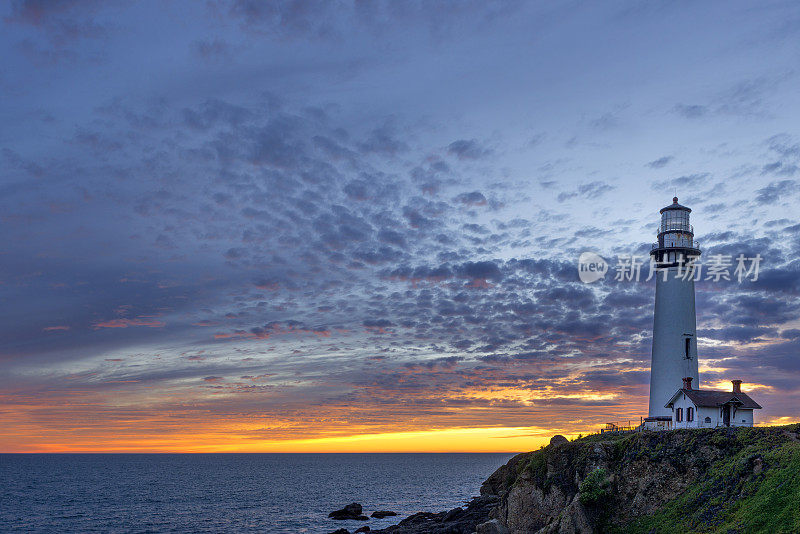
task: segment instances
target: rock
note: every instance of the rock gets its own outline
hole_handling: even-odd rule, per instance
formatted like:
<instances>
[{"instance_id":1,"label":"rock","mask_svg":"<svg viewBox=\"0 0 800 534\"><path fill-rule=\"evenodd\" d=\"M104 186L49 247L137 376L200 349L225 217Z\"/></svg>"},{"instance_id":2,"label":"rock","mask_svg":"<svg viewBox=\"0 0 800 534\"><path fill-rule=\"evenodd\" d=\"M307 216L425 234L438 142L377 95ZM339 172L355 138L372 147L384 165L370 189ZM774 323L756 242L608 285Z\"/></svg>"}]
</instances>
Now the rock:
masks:
<instances>
[{"instance_id":1,"label":"rock","mask_svg":"<svg viewBox=\"0 0 800 534\"><path fill-rule=\"evenodd\" d=\"M569 441L565 436L561 435L556 435L551 438L550 443L551 446L555 446L560 445L565 443L569 443Z\"/></svg>"},{"instance_id":2,"label":"rock","mask_svg":"<svg viewBox=\"0 0 800 534\"><path fill-rule=\"evenodd\" d=\"M391 511L376 511L371 514L371 518L381 519L385 517L394 516L399 515L395 512Z\"/></svg>"},{"instance_id":3,"label":"rock","mask_svg":"<svg viewBox=\"0 0 800 534\"><path fill-rule=\"evenodd\" d=\"M704 524L716 524L731 520L728 508L703 504L715 499L719 502L749 504L744 486L756 491L768 473L777 468L774 463L762 460L767 450L774 451L779 446L800 450L800 444L779 427L733 429L698 429L596 436L558 444L555 436L551 445L537 451L516 456L490 476L481 488L481 493L499 495L500 503L496 510L479 524L495 517L513 533L562 534L623 530L640 518L660 513L666 506L691 490L703 495L703 499L690 503L683 517L700 517ZM597 490L598 497L589 503L585 497L594 492L590 486L582 487L588 476L601 467L607 474ZM710 481L711 469L718 473L734 473L743 482L740 487L720 475ZM757 530L751 522L741 529L742 533Z\"/></svg>"},{"instance_id":4,"label":"rock","mask_svg":"<svg viewBox=\"0 0 800 534\"><path fill-rule=\"evenodd\" d=\"M347 529L341 528L339 529L336 530L328 534L350 534L350 533Z\"/></svg>"},{"instance_id":5,"label":"rock","mask_svg":"<svg viewBox=\"0 0 800 534\"><path fill-rule=\"evenodd\" d=\"M604 435L569 442L553 437L552 445L534 452L517 455L491 475L481 487L481 495L465 507L447 512L419 512L385 529L371 530L369 534L505 534L512 533L559 534L580 534L624 530L639 518L653 516L690 489L708 498L689 503L691 512L706 520L722 521L731 519L725 508L705 506L711 497L721 502L738 502L745 506L753 505L738 485L730 483L729 473L733 473L754 491L763 480L773 472L793 481L796 474L789 459L800 451L800 423L792 426L730 429L702 429L644 432L608 437ZM591 505L585 505L580 496L592 488L581 488L588 475L600 468L606 470L608 486ZM786 449L786 466L763 460L767 452L773 453L778 448ZM789 519L796 511L796 502L786 499L781 512ZM711 466L720 474L708 484ZM778 528L771 532L796 531L788 523L784 529ZM751 522L742 532L758 531Z\"/></svg>"},{"instance_id":6,"label":"rock","mask_svg":"<svg viewBox=\"0 0 800 534\"><path fill-rule=\"evenodd\" d=\"M442 522L451 522L460 516L463 515L464 511L461 507L458 507L453 509L446 513L444 517L442 518Z\"/></svg>"},{"instance_id":7,"label":"rock","mask_svg":"<svg viewBox=\"0 0 800 534\"><path fill-rule=\"evenodd\" d=\"M492 512L500 502L500 497L485 495L480 497L473 498L464 508L455 508L447 512L420 512L412 515L400 521L398 525L394 525L381 530L372 530L370 534L471 534L475 532L476 526L489 520Z\"/></svg>"},{"instance_id":8,"label":"rock","mask_svg":"<svg viewBox=\"0 0 800 534\"><path fill-rule=\"evenodd\" d=\"M361 515L363 510L362 507L359 503L351 503L343 508L338 512L343 512L350 515Z\"/></svg>"},{"instance_id":9,"label":"rock","mask_svg":"<svg viewBox=\"0 0 800 534\"><path fill-rule=\"evenodd\" d=\"M367 520L368 516L362 515L362 506L357 503L351 503L343 508L332 512L327 517L337 520Z\"/></svg>"},{"instance_id":10,"label":"rock","mask_svg":"<svg viewBox=\"0 0 800 534\"><path fill-rule=\"evenodd\" d=\"M368 526L364 526L355 530L354 533L370 532L370 527Z\"/></svg>"},{"instance_id":11,"label":"rock","mask_svg":"<svg viewBox=\"0 0 800 534\"><path fill-rule=\"evenodd\" d=\"M492 520L476 525L476 534L509 534L509 530L496 519L492 519Z\"/></svg>"},{"instance_id":12,"label":"rock","mask_svg":"<svg viewBox=\"0 0 800 534\"><path fill-rule=\"evenodd\" d=\"M440 513L424 512L418 512L400 521L399 525L406 527L407 526L422 524L426 524L432 522L439 522L444 515L444 512Z\"/></svg>"},{"instance_id":13,"label":"rock","mask_svg":"<svg viewBox=\"0 0 800 534\"><path fill-rule=\"evenodd\" d=\"M756 475L760 474L763 470L763 460L759 457L754 460L753 465L753 474Z\"/></svg>"},{"instance_id":14,"label":"rock","mask_svg":"<svg viewBox=\"0 0 800 534\"><path fill-rule=\"evenodd\" d=\"M481 485L480 492L481 496L502 496L509 491L512 484L517 478L520 471L525 471L521 468L528 463L528 459L524 454L520 454L510 459L508 463L498 469ZM522 461L522 465L517 464Z\"/></svg>"}]
</instances>

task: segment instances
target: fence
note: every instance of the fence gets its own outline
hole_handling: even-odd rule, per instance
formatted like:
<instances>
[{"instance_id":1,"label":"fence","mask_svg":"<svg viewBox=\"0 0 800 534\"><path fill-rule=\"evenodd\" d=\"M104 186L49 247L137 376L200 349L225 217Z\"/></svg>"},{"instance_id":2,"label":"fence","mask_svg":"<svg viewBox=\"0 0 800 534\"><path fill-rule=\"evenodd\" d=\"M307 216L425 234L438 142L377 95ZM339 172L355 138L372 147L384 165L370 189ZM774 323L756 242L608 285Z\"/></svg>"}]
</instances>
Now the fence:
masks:
<instances>
[{"instance_id":1,"label":"fence","mask_svg":"<svg viewBox=\"0 0 800 534\"><path fill-rule=\"evenodd\" d=\"M632 421L628 420L626 425L625 422L612 422L606 423L606 426L600 430L601 434L609 432L633 432L637 430L638 426L632 425Z\"/></svg>"}]
</instances>

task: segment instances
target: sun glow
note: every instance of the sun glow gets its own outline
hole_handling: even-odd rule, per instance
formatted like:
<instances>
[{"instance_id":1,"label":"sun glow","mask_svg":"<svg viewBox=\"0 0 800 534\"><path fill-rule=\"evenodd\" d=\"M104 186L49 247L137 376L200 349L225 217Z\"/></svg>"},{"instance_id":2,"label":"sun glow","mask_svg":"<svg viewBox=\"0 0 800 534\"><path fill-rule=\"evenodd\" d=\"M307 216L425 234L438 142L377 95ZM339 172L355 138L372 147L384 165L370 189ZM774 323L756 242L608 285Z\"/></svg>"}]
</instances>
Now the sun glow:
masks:
<instances>
[{"instance_id":1,"label":"sun glow","mask_svg":"<svg viewBox=\"0 0 800 534\"><path fill-rule=\"evenodd\" d=\"M169 436L161 435L125 435L82 441L59 442L51 441L28 445L14 452L88 453L92 452L191 453L382 453L409 452L518 452L536 449L548 443L553 431L537 427L490 427L486 428L460 428L436 430L377 433L302 439L275 440L267 439L254 439L252 435L245 432L234 432ZM567 432L566 437L574 437Z\"/></svg>"},{"instance_id":2,"label":"sun glow","mask_svg":"<svg viewBox=\"0 0 800 534\"><path fill-rule=\"evenodd\" d=\"M560 399L580 399L596 401L611 401L617 398L617 395L609 393L583 392L574 393L553 388L548 388L538 391L534 394L528 389L516 387L511 387L507 388L493 388L484 390L470 391L468 395L460 394L453 397L456 398L463 398L504 401L516 401L528 404L533 404L537 401L541 400Z\"/></svg>"},{"instance_id":3,"label":"sun glow","mask_svg":"<svg viewBox=\"0 0 800 534\"><path fill-rule=\"evenodd\" d=\"M703 389L707 389L723 391L732 391L732 385L730 380L719 380L705 383ZM763 392L775 389L771 386L763 384L743 382L742 389L744 392L756 390Z\"/></svg>"}]
</instances>

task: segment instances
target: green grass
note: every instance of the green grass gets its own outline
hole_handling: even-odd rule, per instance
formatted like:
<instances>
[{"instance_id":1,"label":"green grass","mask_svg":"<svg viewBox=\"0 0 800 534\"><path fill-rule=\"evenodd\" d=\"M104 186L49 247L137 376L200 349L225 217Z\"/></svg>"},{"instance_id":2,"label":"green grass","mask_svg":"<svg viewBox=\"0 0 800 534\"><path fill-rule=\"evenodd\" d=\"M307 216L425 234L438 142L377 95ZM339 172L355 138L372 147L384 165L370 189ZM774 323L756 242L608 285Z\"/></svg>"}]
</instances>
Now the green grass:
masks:
<instances>
[{"instance_id":1,"label":"green grass","mask_svg":"<svg viewBox=\"0 0 800 534\"><path fill-rule=\"evenodd\" d=\"M654 515L638 519L631 524L613 529L615 532L661 534L694 532L703 533L754 533L787 534L800 532L800 444L786 435L787 426L773 429L743 429L733 434L715 432L709 439L714 446L738 452L710 466L706 477L686 490L681 496L665 504L664 508Z\"/></svg>"}]
</instances>

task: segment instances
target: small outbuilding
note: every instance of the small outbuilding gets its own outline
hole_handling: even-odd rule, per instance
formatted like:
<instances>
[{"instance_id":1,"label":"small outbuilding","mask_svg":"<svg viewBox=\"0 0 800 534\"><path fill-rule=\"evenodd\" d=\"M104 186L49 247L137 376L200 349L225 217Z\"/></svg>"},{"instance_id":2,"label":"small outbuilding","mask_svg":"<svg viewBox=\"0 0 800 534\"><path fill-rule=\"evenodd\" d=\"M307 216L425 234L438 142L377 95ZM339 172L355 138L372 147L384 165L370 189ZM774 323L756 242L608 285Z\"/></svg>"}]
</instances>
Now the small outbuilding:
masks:
<instances>
[{"instance_id":1,"label":"small outbuilding","mask_svg":"<svg viewBox=\"0 0 800 534\"><path fill-rule=\"evenodd\" d=\"M748 426L752 428L754 421L754 410L763 408L746 394L741 391L741 380L732 380L733 387L730 392L696 389L691 388L692 377L685 377L683 387L676 392L664 407L672 409L671 429L686 428L712 428L721 426L730 427Z\"/></svg>"}]
</instances>

